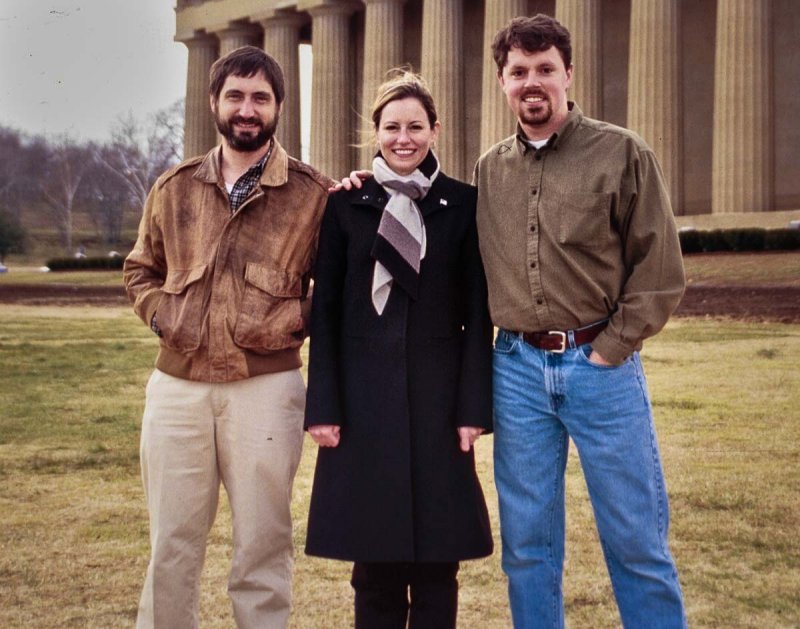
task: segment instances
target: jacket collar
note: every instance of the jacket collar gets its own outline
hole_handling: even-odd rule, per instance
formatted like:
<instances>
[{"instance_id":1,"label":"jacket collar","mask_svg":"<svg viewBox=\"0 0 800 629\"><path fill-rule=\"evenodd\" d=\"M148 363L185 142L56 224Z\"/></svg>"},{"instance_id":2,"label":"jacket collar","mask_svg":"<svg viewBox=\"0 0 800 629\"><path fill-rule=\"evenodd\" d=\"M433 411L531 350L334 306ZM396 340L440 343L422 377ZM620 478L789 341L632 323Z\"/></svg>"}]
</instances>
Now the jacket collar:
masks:
<instances>
[{"instance_id":1,"label":"jacket collar","mask_svg":"<svg viewBox=\"0 0 800 629\"><path fill-rule=\"evenodd\" d=\"M548 150L557 150L582 122L584 115L576 103L569 101L568 106L569 109L567 118L559 130L551 135L546 145L537 150L530 145L521 125L517 121L516 134L516 142L518 150L524 155L531 151L537 151L542 152Z\"/></svg>"},{"instance_id":2,"label":"jacket collar","mask_svg":"<svg viewBox=\"0 0 800 629\"><path fill-rule=\"evenodd\" d=\"M446 189L445 178L440 172L424 199L418 205L423 216L427 216L439 210L451 208L460 205L461 199L456 191ZM371 207L382 211L388 202L389 198L388 192L376 182L374 177L364 181L361 189L354 188L346 193L349 201L353 205Z\"/></svg>"},{"instance_id":3,"label":"jacket collar","mask_svg":"<svg viewBox=\"0 0 800 629\"><path fill-rule=\"evenodd\" d=\"M271 155L264 168L260 181L261 186L278 187L288 182L288 155L277 140L273 137L274 146ZM196 179L211 184L222 182L221 169L221 156L222 146L218 145L206 154L193 176Z\"/></svg>"}]
</instances>

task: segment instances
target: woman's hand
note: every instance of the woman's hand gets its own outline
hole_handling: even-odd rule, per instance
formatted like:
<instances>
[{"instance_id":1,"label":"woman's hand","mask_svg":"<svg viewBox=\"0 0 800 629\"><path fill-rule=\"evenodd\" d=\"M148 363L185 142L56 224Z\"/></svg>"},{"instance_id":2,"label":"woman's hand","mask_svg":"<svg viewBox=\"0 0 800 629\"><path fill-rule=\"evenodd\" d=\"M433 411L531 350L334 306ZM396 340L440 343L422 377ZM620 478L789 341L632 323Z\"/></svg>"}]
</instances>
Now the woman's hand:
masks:
<instances>
[{"instance_id":1,"label":"woman's hand","mask_svg":"<svg viewBox=\"0 0 800 629\"><path fill-rule=\"evenodd\" d=\"M309 427L308 432L317 444L321 447L337 447L340 440L340 426L336 425L316 425Z\"/></svg>"},{"instance_id":2,"label":"woman's hand","mask_svg":"<svg viewBox=\"0 0 800 629\"><path fill-rule=\"evenodd\" d=\"M458 427L458 432L460 444L460 449L464 452L468 452L479 437L484 432L484 428L474 427Z\"/></svg>"},{"instance_id":3,"label":"woman's hand","mask_svg":"<svg viewBox=\"0 0 800 629\"><path fill-rule=\"evenodd\" d=\"M359 189L362 187L362 181L368 179L372 176L372 172L368 170L358 170L356 171L351 171L350 175L344 178L328 189L329 193L335 192L343 188L349 191L354 188Z\"/></svg>"}]
</instances>

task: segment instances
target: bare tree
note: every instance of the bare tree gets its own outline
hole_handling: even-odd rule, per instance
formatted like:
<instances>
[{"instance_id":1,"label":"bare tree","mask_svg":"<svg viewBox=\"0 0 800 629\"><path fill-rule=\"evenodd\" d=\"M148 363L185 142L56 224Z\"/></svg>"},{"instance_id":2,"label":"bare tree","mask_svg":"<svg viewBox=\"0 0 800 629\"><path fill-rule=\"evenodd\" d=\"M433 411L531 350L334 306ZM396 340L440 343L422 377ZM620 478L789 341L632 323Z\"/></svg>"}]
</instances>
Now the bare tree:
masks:
<instances>
[{"instance_id":1,"label":"bare tree","mask_svg":"<svg viewBox=\"0 0 800 629\"><path fill-rule=\"evenodd\" d=\"M125 213L137 202L126 183L106 166L106 161L114 157L114 148L107 146L91 146L90 150L92 158L88 164L78 192L79 205L90 217L97 233L107 245L115 245L120 243Z\"/></svg>"},{"instance_id":2,"label":"bare tree","mask_svg":"<svg viewBox=\"0 0 800 629\"><path fill-rule=\"evenodd\" d=\"M183 157L185 111L185 99L179 99L169 106L154 113L152 117L152 123L154 134L152 145L153 152L164 168L181 161Z\"/></svg>"},{"instance_id":3,"label":"bare tree","mask_svg":"<svg viewBox=\"0 0 800 629\"><path fill-rule=\"evenodd\" d=\"M109 173L120 181L127 189L133 203L139 207L143 206L150 189L159 175L172 165L180 161L183 141L183 100L179 100L171 106L161 110L150 116L145 122L141 122L131 113L119 118L113 129L111 142L102 150L95 150L95 159L106 167Z\"/></svg>"},{"instance_id":4,"label":"bare tree","mask_svg":"<svg viewBox=\"0 0 800 629\"><path fill-rule=\"evenodd\" d=\"M66 136L62 136L50 143L47 157L42 167L43 175L39 185L42 197L59 233L63 247L68 251L72 250L73 211L78 190L91 158L91 153L89 148Z\"/></svg>"}]
</instances>

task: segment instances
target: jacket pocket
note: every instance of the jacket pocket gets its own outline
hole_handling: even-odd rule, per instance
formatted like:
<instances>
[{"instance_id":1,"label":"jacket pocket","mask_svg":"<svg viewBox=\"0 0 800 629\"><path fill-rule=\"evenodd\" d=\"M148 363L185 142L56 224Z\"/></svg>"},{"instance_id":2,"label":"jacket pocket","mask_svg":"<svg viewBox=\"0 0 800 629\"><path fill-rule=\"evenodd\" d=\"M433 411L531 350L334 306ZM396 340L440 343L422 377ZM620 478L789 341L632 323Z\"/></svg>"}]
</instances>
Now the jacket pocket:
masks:
<instances>
[{"instance_id":1,"label":"jacket pocket","mask_svg":"<svg viewBox=\"0 0 800 629\"><path fill-rule=\"evenodd\" d=\"M558 237L559 243L587 248L602 248L607 246L611 227L610 217L611 193L564 193L562 199Z\"/></svg>"},{"instance_id":2,"label":"jacket pocket","mask_svg":"<svg viewBox=\"0 0 800 629\"><path fill-rule=\"evenodd\" d=\"M259 353L265 353L277 350L302 346L304 324L301 313L300 300L302 293L302 275L289 273L254 263L248 263L245 272L245 285L241 305L234 332L234 342L240 347Z\"/></svg>"},{"instance_id":3,"label":"jacket pocket","mask_svg":"<svg viewBox=\"0 0 800 629\"><path fill-rule=\"evenodd\" d=\"M205 276L206 264L189 269L169 269L162 290L162 295L156 311L157 323L162 333L162 342L170 349L184 353L195 351L200 346L203 315L203 282L199 281Z\"/></svg>"}]
</instances>

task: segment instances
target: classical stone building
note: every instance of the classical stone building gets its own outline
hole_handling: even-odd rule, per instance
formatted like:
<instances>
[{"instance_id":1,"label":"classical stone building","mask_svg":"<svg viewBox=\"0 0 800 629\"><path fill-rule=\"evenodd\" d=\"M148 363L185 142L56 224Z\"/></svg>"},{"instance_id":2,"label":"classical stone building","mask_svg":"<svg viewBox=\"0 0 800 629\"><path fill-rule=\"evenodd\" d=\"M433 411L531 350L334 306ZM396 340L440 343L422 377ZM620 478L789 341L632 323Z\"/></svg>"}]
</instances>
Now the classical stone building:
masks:
<instances>
[{"instance_id":1,"label":"classical stone building","mask_svg":"<svg viewBox=\"0 0 800 629\"><path fill-rule=\"evenodd\" d=\"M355 148L375 87L390 68L407 63L422 73L431 85L443 125L438 151L447 173L469 181L473 164L482 151L514 131L514 122L498 86L489 47L495 32L513 16L541 12L557 16L573 33L575 76L571 96L586 114L634 129L656 150L665 173L677 214L763 211L800 208L800 126L796 120L800 106L800 3L795 0L176 0L176 38L188 47L185 155L201 154L217 141L208 108L207 81L209 67L218 56L242 44L260 45L277 59L286 73L288 89L278 136L290 153L300 156L299 43L310 43L313 49L310 162L324 172L337 177L368 163L369 149Z\"/></svg>"}]
</instances>

